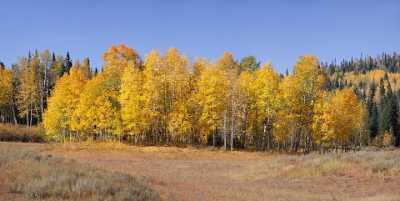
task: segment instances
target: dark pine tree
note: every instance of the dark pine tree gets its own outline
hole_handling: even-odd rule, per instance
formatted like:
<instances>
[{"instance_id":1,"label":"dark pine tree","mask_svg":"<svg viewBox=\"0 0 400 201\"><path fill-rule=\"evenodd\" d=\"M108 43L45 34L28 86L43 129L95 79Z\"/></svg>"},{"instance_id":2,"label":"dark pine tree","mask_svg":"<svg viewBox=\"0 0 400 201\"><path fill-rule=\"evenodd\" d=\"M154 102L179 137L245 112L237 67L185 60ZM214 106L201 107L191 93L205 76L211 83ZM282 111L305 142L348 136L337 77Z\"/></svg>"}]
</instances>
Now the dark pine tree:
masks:
<instances>
[{"instance_id":1,"label":"dark pine tree","mask_svg":"<svg viewBox=\"0 0 400 201\"><path fill-rule=\"evenodd\" d=\"M380 82L379 88L380 98L378 110L379 118L379 133L382 134L386 131L389 131L390 127L390 118L391 110L390 101L385 89L385 80L388 84L388 80L381 79Z\"/></svg>"},{"instance_id":2,"label":"dark pine tree","mask_svg":"<svg viewBox=\"0 0 400 201\"><path fill-rule=\"evenodd\" d=\"M371 109L368 120L368 128L371 140L372 139L373 139L377 136L379 129L379 123L378 110L377 106L375 102L372 102L371 107Z\"/></svg>"},{"instance_id":3,"label":"dark pine tree","mask_svg":"<svg viewBox=\"0 0 400 201\"><path fill-rule=\"evenodd\" d=\"M72 65L72 60L71 60L69 52L68 51L64 60L63 70L62 72L62 76L65 73L69 73L70 70L73 64Z\"/></svg>"},{"instance_id":4,"label":"dark pine tree","mask_svg":"<svg viewBox=\"0 0 400 201\"><path fill-rule=\"evenodd\" d=\"M4 63L0 61L0 69L4 70L5 68L5 67Z\"/></svg>"},{"instance_id":5,"label":"dark pine tree","mask_svg":"<svg viewBox=\"0 0 400 201\"><path fill-rule=\"evenodd\" d=\"M388 104L390 108L390 114L389 118L390 128L391 132L394 137L395 141L395 146L400 146L400 139L399 124L398 120L399 116L399 109L397 97L393 92L391 87L390 82L388 82L388 86L387 93Z\"/></svg>"},{"instance_id":6,"label":"dark pine tree","mask_svg":"<svg viewBox=\"0 0 400 201\"><path fill-rule=\"evenodd\" d=\"M54 51L52 54L52 65L54 65L56 61L56 57Z\"/></svg>"},{"instance_id":7,"label":"dark pine tree","mask_svg":"<svg viewBox=\"0 0 400 201\"><path fill-rule=\"evenodd\" d=\"M369 89L369 95L367 101L368 118L368 122L367 122L369 134L371 139L375 138L376 134L377 135L379 127L378 111L377 106L374 100L376 88L376 86L374 82L372 82Z\"/></svg>"}]
</instances>

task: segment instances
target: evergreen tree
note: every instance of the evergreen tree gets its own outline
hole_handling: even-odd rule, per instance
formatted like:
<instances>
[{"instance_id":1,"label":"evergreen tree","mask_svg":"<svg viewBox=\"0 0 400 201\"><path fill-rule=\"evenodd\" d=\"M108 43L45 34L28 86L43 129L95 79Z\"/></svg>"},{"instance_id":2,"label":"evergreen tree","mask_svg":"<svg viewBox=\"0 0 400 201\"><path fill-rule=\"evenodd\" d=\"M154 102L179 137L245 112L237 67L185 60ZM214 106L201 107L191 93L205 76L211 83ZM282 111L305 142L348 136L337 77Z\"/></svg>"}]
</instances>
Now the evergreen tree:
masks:
<instances>
[{"instance_id":1,"label":"evergreen tree","mask_svg":"<svg viewBox=\"0 0 400 201\"><path fill-rule=\"evenodd\" d=\"M368 127L370 134L371 139L375 138L378 133L379 126L378 125L379 121L378 114L378 110L377 106L375 102L372 102L371 110L369 116Z\"/></svg>"},{"instance_id":2,"label":"evergreen tree","mask_svg":"<svg viewBox=\"0 0 400 201\"><path fill-rule=\"evenodd\" d=\"M399 146L400 144L400 139L399 124L398 120L399 116L399 109L397 97L393 92L389 81L388 85L387 96L388 101L387 102L389 108L390 106L389 115L389 119L390 129L393 136L395 140L395 146Z\"/></svg>"},{"instance_id":3,"label":"evergreen tree","mask_svg":"<svg viewBox=\"0 0 400 201\"><path fill-rule=\"evenodd\" d=\"M92 77L92 73L90 63L89 57L88 59L87 57L85 58L84 59L80 67L81 67L82 72L83 72L87 79L90 79Z\"/></svg>"},{"instance_id":4,"label":"evergreen tree","mask_svg":"<svg viewBox=\"0 0 400 201\"><path fill-rule=\"evenodd\" d=\"M374 100L376 88L376 86L374 82L372 82L369 89L369 95L367 101L368 119L368 128L370 136L371 140L372 139L377 135L378 131L378 121L379 123L378 116L378 112L376 104Z\"/></svg>"},{"instance_id":5,"label":"evergreen tree","mask_svg":"<svg viewBox=\"0 0 400 201\"><path fill-rule=\"evenodd\" d=\"M5 69L5 66L3 62L0 62L0 69L3 70Z\"/></svg>"},{"instance_id":6,"label":"evergreen tree","mask_svg":"<svg viewBox=\"0 0 400 201\"><path fill-rule=\"evenodd\" d=\"M54 76L55 80L53 80L54 84L56 80L64 74L64 58L61 56L55 56L53 53L52 60L52 64L50 68L51 73L55 75Z\"/></svg>"},{"instance_id":7,"label":"evergreen tree","mask_svg":"<svg viewBox=\"0 0 400 201\"><path fill-rule=\"evenodd\" d=\"M380 82L380 91L379 89L380 98L378 110L379 124L379 134L383 134L384 132L389 130L390 126L390 118L391 110L390 101L386 94L385 83L384 79L381 79Z\"/></svg>"},{"instance_id":8,"label":"evergreen tree","mask_svg":"<svg viewBox=\"0 0 400 201\"><path fill-rule=\"evenodd\" d=\"M64 63L63 68L61 73L61 77L64 73L69 73L70 70L73 64L72 65L72 61L70 57L70 53L68 51L64 60Z\"/></svg>"},{"instance_id":9,"label":"evergreen tree","mask_svg":"<svg viewBox=\"0 0 400 201\"><path fill-rule=\"evenodd\" d=\"M256 57L252 56L245 56L247 57L243 57L240 61L239 68L240 66L240 71L255 71L260 66L260 62L257 62L257 61Z\"/></svg>"}]
</instances>

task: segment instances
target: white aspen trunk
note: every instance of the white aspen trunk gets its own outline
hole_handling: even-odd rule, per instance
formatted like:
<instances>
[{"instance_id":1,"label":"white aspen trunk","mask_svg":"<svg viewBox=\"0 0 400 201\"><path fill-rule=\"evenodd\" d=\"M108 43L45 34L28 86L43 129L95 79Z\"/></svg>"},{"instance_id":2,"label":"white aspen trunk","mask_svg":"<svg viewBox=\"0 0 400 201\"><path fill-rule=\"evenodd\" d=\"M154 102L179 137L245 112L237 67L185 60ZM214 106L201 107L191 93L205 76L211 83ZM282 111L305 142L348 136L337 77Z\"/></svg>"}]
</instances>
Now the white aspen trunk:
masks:
<instances>
[{"instance_id":1,"label":"white aspen trunk","mask_svg":"<svg viewBox=\"0 0 400 201\"><path fill-rule=\"evenodd\" d=\"M234 147L234 146L233 142L234 144L235 127L235 122L234 107L234 103L232 103L232 120L230 121L232 121L231 125L232 123L231 128L231 140L230 138L231 151L233 151Z\"/></svg>"},{"instance_id":2,"label":"white aspen trunk","mask_svg":"<svg viewBox=\"0 0 400 201\"><path fill-rule=\"evenodd\" d=\"M224 132L223 130L224 134L224 149L227 150L227 139L226 126L227 116L226 118L227 113L228 112L224 111L224 128L223 126Z\"/></svg>"}]
</instances>

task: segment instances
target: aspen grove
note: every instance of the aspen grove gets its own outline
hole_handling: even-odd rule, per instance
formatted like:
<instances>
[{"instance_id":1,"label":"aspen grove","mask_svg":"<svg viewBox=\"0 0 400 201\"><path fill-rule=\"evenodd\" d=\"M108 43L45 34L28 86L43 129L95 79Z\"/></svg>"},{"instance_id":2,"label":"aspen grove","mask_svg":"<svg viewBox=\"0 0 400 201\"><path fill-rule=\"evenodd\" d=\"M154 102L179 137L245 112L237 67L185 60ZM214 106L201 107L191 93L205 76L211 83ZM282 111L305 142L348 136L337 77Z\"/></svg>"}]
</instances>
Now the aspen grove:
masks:
<instances>
[{"instance_id":1,"label":"aspen grove","mask_svg":"<svg viewBox=\"0 0 400 201\"><path fill-rule=\"evenodd\" d=\"M118 141L131 144L152 145L205 145L230 149L247 149L265 151L276 150L280 151L303 152L330 150L344 150L357 149L364 145L371 144L377 135L371 137L370 121L372 104L361 97L357 86L331 87L338 74L329 73L329 68L321 64L317 57L309 55L299 57L292 72L282 76L274 68L271 62L260 64L251 56L236 61L231 53L225 52L215 63L200 57L192 62L175 48L171 48L163 55L156 50L152 50L142 59L135 50L124 45L110 47L103 55L104 65L101 72L93 72L88 59L72 64L69 58L51 56L48 51L21 59L15 68L0 68L0 114L2 122L23 123L30 125L36 124L43 125L48 140L65 141L82 141L86 140L109 141ZM391 140L390 144L399 145L398 117L396 116L381 133ZM386 101L392 101L391 115L398 115L398 102L394 99L389 79L382 78Z\"/></svg>"}]
</instances>

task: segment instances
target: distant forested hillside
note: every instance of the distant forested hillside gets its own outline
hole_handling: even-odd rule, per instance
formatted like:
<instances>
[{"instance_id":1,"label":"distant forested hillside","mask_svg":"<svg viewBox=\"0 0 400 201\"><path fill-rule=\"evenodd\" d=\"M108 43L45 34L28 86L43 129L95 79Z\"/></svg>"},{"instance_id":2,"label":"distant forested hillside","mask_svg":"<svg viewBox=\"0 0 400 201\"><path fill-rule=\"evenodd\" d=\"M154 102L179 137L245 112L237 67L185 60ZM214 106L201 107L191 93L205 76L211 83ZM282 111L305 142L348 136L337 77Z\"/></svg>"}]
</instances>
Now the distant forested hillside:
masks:
<instances>
[{"instance_id":1,"label":"distant forested hillside","mask_svg":"<svg viewBox=\"0 0 400 201\"><path fill-rule=\"evenodd\" d=\"M375 139L378 136L377 140L382 140L386 133L389 133L393 134L398 132L398 114L400 99L400 54L395 52L393 53L383 53L377 57L368 56L357 58L353 58L339 62L335 61L331 63L323 63L321 64L329 76L329 89L332 90L347 88L352 88L355 92L361 101L365 103L368 114L368 118L366 118L368 132L371 139Z\"/></svg>"}]
</instances>

